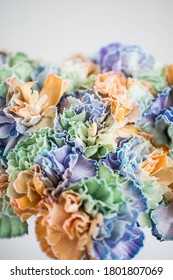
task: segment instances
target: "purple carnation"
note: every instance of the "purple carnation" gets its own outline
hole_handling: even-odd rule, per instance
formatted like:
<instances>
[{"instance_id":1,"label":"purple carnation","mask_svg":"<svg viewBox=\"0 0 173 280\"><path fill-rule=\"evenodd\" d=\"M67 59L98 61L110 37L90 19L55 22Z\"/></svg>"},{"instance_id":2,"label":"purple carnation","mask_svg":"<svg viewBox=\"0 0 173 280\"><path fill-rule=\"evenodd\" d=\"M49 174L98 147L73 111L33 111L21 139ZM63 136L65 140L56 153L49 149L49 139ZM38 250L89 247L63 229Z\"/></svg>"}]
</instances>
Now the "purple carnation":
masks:
<instances>
[{"instance_id":1,"label":"purple carnation","mask_svg":"<svg viewBox=\"0 0 173 280\"><path fill-rule=\"evenodd\" d=\"M92 177L96 175L96 160L87 159L82 153L81 149L75 147L65 146L58 148L56 145L52 144L52 148L50 151L46 151L40 156L35 160L35 164L39 164L41 166L44 176L50 179L50 180L54 186L55 190L53 192L54 197L57 198L62 191L71 183L77 182L88 177Z\"/></svg>"},{"instance_id":2,"label":"purple carnation","mask_svg":"<svg viewBox=\"0 0 173 280\"><path fill-rule=\"evenodd\" d=\"M100 49L98 56L98 62L104 72L112 71L124 73L127 77L131 76L132 77L139 73L139 74L147 72L148 70L152 70L155 62L153 57L146 52L140 47L136 45L123 45L119 43L112 43Z\"/></svg>"},{"instance_id":3,"label":"purple carnation","mask_svg":"<svg viewBox=\"0 0 173 280\"><path fill-rule=\"evenodd\" d=\"M107 165L115 172L117 172L122 175L126 178L137 182L140 183L140 181L136 174L137 174L138 168L139 168L139 164L143 162L152 151L152 146L149 142L144 140L144 138L140 137L134 137L130 139L125 139L121 141L118 147L115 152L109 153L106 158L101 162L103 162Z\"/></svg>"},{"instance_id":4,"label":"purple carnation","mask_svg":"<svg viewBox=\"0 0 173 280\"><path fill-rule=\"evenodd\" d=\"M119 260L131 259L136 255L143 246L144 235L140 229L136 226L137 213L135 212L130 216L115 217L111 219L105 219L102 227L99 233L93 240L92 248L91 249L93 258L100 259L108 260L112 259Z\"/></svg>"}]
</instances>

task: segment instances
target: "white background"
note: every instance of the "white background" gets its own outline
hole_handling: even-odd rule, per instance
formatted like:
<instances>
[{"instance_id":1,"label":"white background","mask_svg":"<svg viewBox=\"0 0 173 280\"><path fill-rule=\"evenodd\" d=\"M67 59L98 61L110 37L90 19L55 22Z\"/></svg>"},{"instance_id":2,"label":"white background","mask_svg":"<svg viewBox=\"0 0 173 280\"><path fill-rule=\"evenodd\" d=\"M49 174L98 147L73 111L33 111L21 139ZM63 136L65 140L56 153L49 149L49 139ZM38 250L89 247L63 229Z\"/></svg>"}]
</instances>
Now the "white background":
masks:
<instances>
[{"instance_id":1,"label":"white background","mask_svg":"<svg viewBox=\"0 0 173 280\"><path fill-rule=\"evenodd\" d=\"M76 52L81 52L88 55L95 53L101 46L115 41L119 41L123 43L138 44L142 46L152 54L156 56L159 61L165 63L173 63L173 38L172 34L173 20L173 0L86 0L31 0L27 1L23 0L0 0L0 46L13 51L22 51L26 52L33 57L43 57L49 60L59 60ZM0 240L0 259L47 259L40 249L34 234L34 219L30 219L30 232L29 236L11 240ZM136 259L173 259L173 242L169 242L161 243L151 236L150 231L146 230L146 237L145 246L137 256Z\"/></svg>"}]
</instances>

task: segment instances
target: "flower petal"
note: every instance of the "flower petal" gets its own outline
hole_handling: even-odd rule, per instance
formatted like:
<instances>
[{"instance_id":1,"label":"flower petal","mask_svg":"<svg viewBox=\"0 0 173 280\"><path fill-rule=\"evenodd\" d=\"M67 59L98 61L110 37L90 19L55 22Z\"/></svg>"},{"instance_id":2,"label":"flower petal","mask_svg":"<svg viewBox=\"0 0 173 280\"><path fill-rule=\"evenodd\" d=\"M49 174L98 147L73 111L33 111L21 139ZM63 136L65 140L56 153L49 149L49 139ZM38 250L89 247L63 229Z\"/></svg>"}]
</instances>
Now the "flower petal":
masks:
<instances>
[{"instance_id":1,"label":"flower petal","mask_svg":"<svg viewBox=\"0 0 173 280\"><path fill-rule=\"evenodd\" d=\"M57 76L53 74L49 74L44 84L43 88L40 93L39 98L40 99L44 96L46 95L47 97L46 104L42 106L42 112L46 110L48 107L57 105L60 99L68 87L68 82Z\"/></svg>"}]
</instances>

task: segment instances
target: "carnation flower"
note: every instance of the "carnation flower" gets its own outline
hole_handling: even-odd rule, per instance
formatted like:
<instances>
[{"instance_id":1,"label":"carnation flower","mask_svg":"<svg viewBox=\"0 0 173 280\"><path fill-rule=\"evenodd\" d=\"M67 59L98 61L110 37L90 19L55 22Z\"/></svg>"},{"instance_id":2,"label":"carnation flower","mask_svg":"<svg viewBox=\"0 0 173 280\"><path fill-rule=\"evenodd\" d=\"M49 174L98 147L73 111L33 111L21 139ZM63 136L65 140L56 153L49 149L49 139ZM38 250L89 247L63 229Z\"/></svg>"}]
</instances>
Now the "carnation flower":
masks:
<instances>
[{"instance_id":1,"label":"carnation flower","mask_svg":"<svg viewBox=\"0 0 173 280\"><path fill-rule=\"evenodd\" d=\"M5 82L8 78L12 77L16 77L18 81L22 83L22 82L26 82L30 80L32 71L33 71L33 66L28 62L23 62L15 64L14 65L10 67L9 65L4 65L0 67L0 83L1 83Z\"/></svg>"},{"instance_id":2,"label":"carnation flower","mask_svg":"<svg viewBox=\"0 0 173 280\"><path fill-rule=\"evenodd\" d=\"M77 182L83 179L95 176L96 172L96 161L86 158L82 153L79 148L71 147L66 145L60 148L53 144L51 150L45 151L39 156L35 159L35 163L41 167L43 173L50 181L54 185L53 196L57 199L61 192L71 183Z\"/></svg>"},{"instance_id":3,"label":"carnation flower","mask_svg":"<svg viewBox=\"0 0 173 280\"><path fill-rule=\"evenodd\" d=\"M123 260L132 259L139 251L143 247L144 235L140 229L135 223L136 215L133 216L121 217L116 217L105 219L103 225L100 230L97 236L94 237L89 249L89 255L96 259L105 260Z\"/></svg>"},{"instance_id":4,"label":"carnation flower","mask_svg":"<svg viewBox=\"0 0 173 280\"><path fill-rule=\"evenodd\" d=\"M20 141L8 156L8 171L11 180L8 189L8 194L13 204L15 211L23 220L29 217L30 215L38 212L37 205L44 195L42 194L45 192L39 189L52 189L54 197L58 198L58 196L67 185L71 182L75 182L87 177L94 176L96 171L96 163L94 160L90 160L84 157L79 149L64 145L66 140L59 135L53 133L53 130L47 129L42 129L34 134L33 136L25 140ZM42 174L40 170L40 169L42 167Z\"/></svg>"},{"instance_id":5,"label":"carnation flower","mask_svg":"<svg viewBox=\"0 0 173 280\"><path fill-rule=\"evenodd\" d=\"M91 88L96 78L96 74L98 74L100 70L98 65L94 64L90 59L79 55L77 55L68 59L61 65L60 70L60 75L69 82L70 85L68 89L69 92L79 90L77 89L82 89Z\"/></svg>"},{"instance_id":6,"label":"carnation flower","mask_svg":"<svg viewBox=\"0 0 173 280\"><path fill-rule=\"evenodd\" d=\"M129 77L133 77L149 85L152 91L160 91L164 89L167 85L165 67L155 61L154 57L147 53L145 50L138 46L134 45L123 45L118 43L114 43L104 47L99 51L98 58L98 63L102 68L104 72L112 71L125 74L125 76ZM168 74L167 77L171 75Z\"/></svg>"},{"instance_id":7,"label":"carnation flower","mask_svg":"<svg viewBox=\"0 0 173 280\"><path fill-rule=\"evenodd\" d=\"M112 259L120 259L133 257L143 245L143 234L137 227L137 213L146 207L145 200L141 200L144 206L139 206L139 200L136 199L136 187L131 188L130 197L128 190L126 193L126 187L122 187L124 181L115 174L107 167L103 165L100 167L96 177L81 180L81 182L70 185L68 189L61 194L57 203L44 204L41 213L41 217L37 218L36 229L37 237L44 252L53 258L64 259L80 259L85 258L108 259L108 255ZM118 251L124 241L125 243L124 249L119 256ZM138 189L138 199L140 196ZM102 249L104 243L105 250ZM130 241L132 245L130 248Z\"/></svg>"},{"instance_id":8,"label":"carnation flower","mask_svg":"<svg viewBox=\"0 0 173 280\"><path fill-rule=\"evenodd\" d=\"M100 94L104 97L116 98L119 95L126 95L128 86L128 81L123 74L111 72L106 72L108 73L100 74L98 75L95 84L94 88L96 92Z\"/></svg>"},{"instance_id":9,"label":"carnation flower","mask_svg":"<svg viewBox=\"0 0 173 280\"><path fill-rule=\"evenodd\" d=\"M114 134L115 128L116 130L116 125L111 114L110 107L100 101L92 96L92 91L85 92L83 98L79 100L75 98L68 98L67 106L59 116L57 120L56 127L56 131L66 131L71 141L74 141L75 145L84 147L84 152L87 157L101 157L105 155L109 152L115 150L116 144Z\"/></svg>"},{"instance_id":10,"label":"carnation flower","mask_svg":"<svg viewBox=\"0 0 173 280\"><path fill-rule=\"evenodd\" d=\"M13 184L13 188L8 189L8 194L10 197L12 204L14 212L19 216L22 221L24 221L30 217L31 216L38 213L39 208L39 204L42 199L50 194L53 188L52 184L50 181L43 177L39 166L38 165L34 167L34 172L29 170L23 171L20 172L17 177L14 181Z\"/></svg>"},{"instance_id":11,"label":"carnation flower","mask_svg":"<svg viewBox=\"0 0 173 280\"><path fill-rule=\"evenodd\" d=\"M66 260L68 259L73 260L78 259L82 259L86 257L86 249L92 241L92 237L96 234L98 225L102 224L102 219L100 215L96 215L96 217L92 218L83 212L79 209L81 204L79 195L72 191L67 191L62 193L59 199L59 203L53 203L44 205L45 210L42 216L37 219L36 226L36 231L37 237L43 251L49 256L53 258L58 259Z\"/></svg>"},{"instance_id":12,"label":"carnation flower","mask_svg":"<svg viewBox=\"0 0 173 280\"><path fill-rule=\"evenodd\" d=\"M140 229L137 228L137 223L138 213L146 210L146 200L139 189L135 184L133 185L117 174L112 172L110 168L106 167L105 165L101 165L98 172L97 177L84 180L79 184L74 184L69 188L80 194L83 208L89 214L93 216L100 212L104 218L103 223L99 228L96 235L93 238L92 242L88 248L88 255L93 259L126 259L134 257L142 246L144 237ZM121 251L122 243L124 249Z\"/></svg>"},{"instance_id":13,"label":"carnation flower","mask_svg":"<svg viewBox=\"0 0 173 280\"><path fill-rule=\"evenodd\" d=\"M111 72L106 72L108 73L101 74L97 76L97 79L94 88L97 93L103 97L103 100L108 100L106 99L110 98L113 105L113 100L115 103L117 102L125 104L128 104L124 107L126 108L130 107L130 113L136 115L135 120L141 117L140 113L145 109L149 102L153 99L153 95L149 92L148 86L130 78L126 78L123 74Z\"/></svg>"},{"instance_id":14,"label":"carnation flower","mask_svg":"<svg viewBox=\"0 0 173 280\"><path fill-rule=\"evenodd\" d=\"M173 117L173 109L172 111L173 99L172 97L173 91L167 87L158 97L151 101L147 109L144 111L142 119L138 122L140 128L144 131L151 134L153 137L152 142L153 140L154 145L160 146L163 145L167 145L172 148L173 131L173 127L172 123Z\"/></svg>"},{"instance_id":15,"label":"carnation flower","mask_svg":"<svg viewBox=\"0 0 173 280\"><path fill-rule=\"evenodd\" d=\"M136 175L139 169L140 163L142 163L153 150L153 148L150 142L145 140L142 136L134 135L135 136L129 139L124 139L117 148L116 152L108 154L108 155L105 160L103 160L112 170L116 171L124 176L128 179L134 180L135 181L139 181L138 177Z\"/></svg>"},{"instance_id":16,"label":"carnation flower","mask_svg":"<svg viewBox=\"0 0 173 280\"><path fill-rule=\"evenodd\" d=\"M172 182L173 184L173 160L168 156L161 150L154 150L147 158L147 159L140 164L140 166L142 169L142 171L150 177L154 177L153 180L155 179L159 184L162 184L166 186L171 184Z\"/></svg>"},{"instance_id":17,"label":"carnation flower","mask_svg":"<svg viewBox=\"0 0 173 280\"><path fill-rule=\"evenodd\" d=\"M137 73L142 73L147 71L151 69L152 70L154 66L154 58L140 47L135 45L123 45L119 43L113 43L111 44L106 46L100 49L98 56L98 62L102 69L106 72L110 71L121 72L127 76L136 76Z\"/></svg>"},{"instance_id":18,"label":"carnation flower","mask_svg":"<svg viewBox=\"0 0 173 280\"><path fill-rule=\"evenodd\" d=\"M118 124L121 128L122 127L129 123L134 123L138 120L140 119L141 111L140 113L140 108L138 104L132 100L124 97L125 96L122 96L116 99L104 98L103 101L104 102L111 105L112 110L112 114L115 120Z\"/></svg>"},{"instance_id":19,"label":"carnation flower","mask_svg":"<svg viewBox=\"0 0 173 280\"><path fill-rule=\"evenodd\" d=\"M101 166L96 177L90 178L85 179L78 183L72 185L69 188L80 194L83 205L85 212L89 214L94 216L98 212L105 216L115 213L120 211L118 210L122 207L123 199L119 186L121 184L121 180L118 176L114 175L112 171L107 167ZM104 177L102 177L103 175L104 173Z\"/></svg>"},{"instance_id":20,"label":"carnation flower","mask_svg":"<svg viewBox=\"0 0 173 280\"><path fill-rule=\"evenodd\" d=\"M172 179L170 163L171 159L166 156L164 153L162 158L161 154L164 152L160 151L156 152L150 142L145 140L143 137L137 135L130 139L122 141L115 153L110 153L103 162L107 165L113 170L124 176L127 180L131 181L131 186L134 184L138 186L147 200L148 209L154 209L163 199L164 195L168 195L170 192L166 186L172 182ZM164 176L164 170L168 176L170 172L170 177L166 179L167 176ZM149 176L155 174L156 177ZM155 159L154 155L158 155ZM166 180L167 180L167 184L165 185ZM163 158L163 162L161 162ZM141 216L140 219L141 222Z\"/></svg>"},{"instance_id":21,"label":"carnation flower","mask_svg":"<svg viewBox=\"0 0 173 280\"><path fill-rule=\"evenodd\" d=\"M59 135L55 133L52 129L46 128L44 128L34 133L31 137L21 140L9 154L7 157L8 161L8 167L7 171L10 177L11 182L12 182L16 179L18 174L20 171L29 170L33 170L34 166L34 162L37 156L41 155L44 151L50 151L52 147L53 142L54 143L59 147L63 146L65 144L65 140Z\"/></svg>"},{"instance_id":22,"label":"carnation flower","mask_svg":"<svg viewBox=\"0 0 173 280\"><path fill-rule=\"evenodd\" d=\"M63 80L57 76L50 74L46 80L42 89L40 93L34 89L32 92L31 87L35 84L31 82L17 86L15 91L8 105L8 111L13 113L14 118L21 118L21 123L28 127L32 126L40 122L41 118L49 118L53 115L55 118L56 114L56 109L55 107L68 86L67 82Z\"/></svg>"},{"instance_id":23,"label":"carnation flower","mask_svg":"<svg viewBox=\"0 0 173 280\"><path fill-rule=\"evenodd\" d=\"M127 181L122 177L115 173L108 167L103 164L99 169L96 177L85 179L78 183L71 185L69 188L79 193L83 202L83 206L86 212L91 215L94 215L99 212L106 217L111 215L112 216L116 216L121 210L125 212L128 211L127 207L133 208L135 204L136 210L141 211L146 211L146 201L138 187L138 185ZM131 197L131 202L129 199L129 206L128 203L128 197ZM125 206L125 200L127 203Z\"/></svg>"}]
</instances>

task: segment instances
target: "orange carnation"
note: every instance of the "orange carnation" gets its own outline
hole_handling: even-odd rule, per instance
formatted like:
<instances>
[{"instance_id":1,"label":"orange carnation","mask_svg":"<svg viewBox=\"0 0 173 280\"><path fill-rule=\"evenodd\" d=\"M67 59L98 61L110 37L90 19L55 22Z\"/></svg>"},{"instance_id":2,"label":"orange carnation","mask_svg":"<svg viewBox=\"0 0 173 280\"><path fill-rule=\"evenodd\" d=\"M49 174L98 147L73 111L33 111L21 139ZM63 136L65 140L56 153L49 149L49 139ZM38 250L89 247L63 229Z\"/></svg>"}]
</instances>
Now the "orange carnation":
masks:
<instances>
[{"instance_id":1,"label":"orange carnation","mask_svg":"<svg viewBox=\"0 0 173 280\"><path fill-rule=\"evenodd\" d=\"M92 218L85 213L79 210L81 204L81 200L80 195L71 190L69 190L62 193L59 199L58 203L44 203L44 208L47 208L42 211L42 216L37 219L36 226L36 232L38 240L43 251L49 256L55 259L72 260L80 259L84 258L86 254L86 250L92 241L92 237L97 233L97 228L102 222L102 216L98 215L94 218Z\"/></svg>"}]
</instances>

